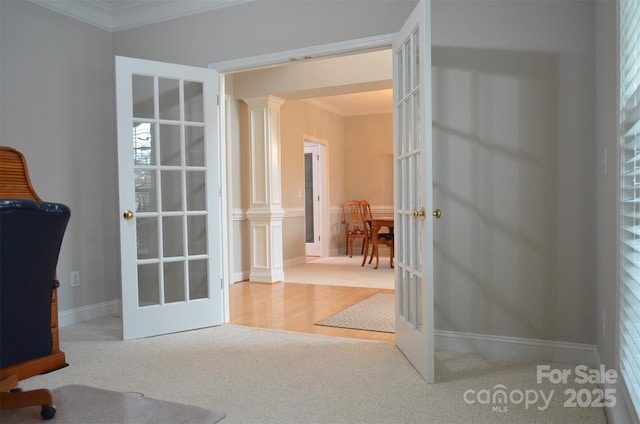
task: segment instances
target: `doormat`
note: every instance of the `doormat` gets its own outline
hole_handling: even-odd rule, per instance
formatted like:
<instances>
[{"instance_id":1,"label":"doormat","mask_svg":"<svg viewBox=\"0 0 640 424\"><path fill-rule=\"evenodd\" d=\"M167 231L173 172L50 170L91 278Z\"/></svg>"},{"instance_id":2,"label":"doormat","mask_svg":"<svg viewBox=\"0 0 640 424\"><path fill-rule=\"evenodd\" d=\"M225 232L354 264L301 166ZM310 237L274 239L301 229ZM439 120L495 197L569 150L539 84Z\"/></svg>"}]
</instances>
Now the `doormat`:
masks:
<instances>
[{"instance_id":1,"label":"doormat","mask_svg":"<svg viewBox=\"0 0 640 424\"><path fill-rule=\"evenodd\" d=\"M395 294L389 293L378 293L327 318L315 323L317 325L373 331L391 333L395 333Z\"/></svg>"}]
</instances>

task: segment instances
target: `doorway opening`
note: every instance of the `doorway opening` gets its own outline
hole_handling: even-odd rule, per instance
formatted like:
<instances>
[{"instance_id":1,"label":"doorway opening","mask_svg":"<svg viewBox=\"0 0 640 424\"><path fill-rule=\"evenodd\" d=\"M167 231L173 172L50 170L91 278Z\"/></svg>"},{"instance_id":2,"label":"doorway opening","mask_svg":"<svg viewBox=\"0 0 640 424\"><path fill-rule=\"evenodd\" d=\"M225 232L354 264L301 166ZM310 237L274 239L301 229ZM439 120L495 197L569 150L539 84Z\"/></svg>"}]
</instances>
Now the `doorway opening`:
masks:
<instances>
[{"instance_id":1,"label":"doorway opening","mask_svg":"<svg viewBox=\"0 0 640 424\"><path fill-rule=\"evenodd\" d=\"M329 188L328 176L329 172L328 167L329 155L326 150L331 148L327 142L306 136L303 141L311 146L315 145L320 151L320 161L322 165L322 153L325 153L325 166L320 166L320 174L318 179L320 183L320 214L325 216L320 223L320 252L313 253L320 256L331 256L337 254L343 249L332 247L330 241L332 237L340 237L335 234L342 231L342 212L336 208L330 209L328 192ZM371 40L358 40L346 45L337 46L330 52L324 50L321 56L327 59L335 57L353 56L374 51L390 51L393 35L382 38L378 37ZM237 83L237 74L254 71L275 63L268 61L264 62L262 58L255 58L255 63L246 63L250 59L245 59L237 64L229 63L209 66L220 72L223 87L226 76L232 79ZM228 227L229 243L234 243L234 231L237 230L240 213L238 209L233 207L233 199L228 196L229 212ZM237 278L237 270L234 276L233 263L237 264L237 256L242 254L241 249L229 248L228 269L230 276L229 283L246 280L246 278ZM233 147L228 143L238 136L228 134L230 130L240 130L226 116L226 148L228 165L230 155L236 154ZM232 183L237 171L228 172L226 185L228 194L239 188ZM391 81L388 86L361 87L360 93L390 88ZM243 97L229 91L226 104L227 110L235 106L231 105L230 99ZM226 310L229 315L230 307L229 297L230 286L226 285L225 293ZM290 54L284 54L279 64L284 66L289 64ZM393 201L384 205L385 212L388 214ZM317 215L314 211L314 231ZM307 215L305 206L304 216L305 220ZM306 221L303 228L306 234ZM322 176L322 170L327 174ZM294 211L292 215L299 213Z\"/></svg>"}]
</instances>

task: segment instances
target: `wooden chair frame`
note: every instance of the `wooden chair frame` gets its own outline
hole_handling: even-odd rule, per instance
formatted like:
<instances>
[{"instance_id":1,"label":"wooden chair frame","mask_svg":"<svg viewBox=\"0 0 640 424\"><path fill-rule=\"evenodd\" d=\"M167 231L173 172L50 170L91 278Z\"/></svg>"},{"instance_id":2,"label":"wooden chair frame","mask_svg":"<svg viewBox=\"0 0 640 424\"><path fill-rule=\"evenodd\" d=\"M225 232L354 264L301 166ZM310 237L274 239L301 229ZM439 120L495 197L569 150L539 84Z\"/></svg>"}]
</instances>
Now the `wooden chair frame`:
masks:
<instances>
[{"instance_id":1,"label":"wooden chair frame","mask_svg":"<svg viewBox=\"0 0 640 424\"><path fill-rule=\"evenodd\" d=\"M359 239L363 240L362 249L362 253L364 253L364 249L365 241L367 237L365 225L362 221L362 216L360 208L360 200L351 200L343 203L342 207L343 211L343 224L345 225L346 241L346 254L348 254L351 258L353 254L353 241Z\"/></svg>"}]
</instances>

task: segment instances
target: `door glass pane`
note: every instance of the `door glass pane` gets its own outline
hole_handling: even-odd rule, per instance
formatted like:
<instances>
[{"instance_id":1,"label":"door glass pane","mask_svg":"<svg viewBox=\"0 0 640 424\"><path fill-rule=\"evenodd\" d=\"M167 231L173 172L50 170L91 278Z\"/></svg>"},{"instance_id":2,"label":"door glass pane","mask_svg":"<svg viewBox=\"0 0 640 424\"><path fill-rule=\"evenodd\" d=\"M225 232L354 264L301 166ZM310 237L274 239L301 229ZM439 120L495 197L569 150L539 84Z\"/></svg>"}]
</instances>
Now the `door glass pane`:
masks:
<instances>
[{"instance_id":1,"label":"door glass pane","mask_svg":"<svg viewBox=\"0 0 640 424\"><path fill-rule=\"evenodd\" d=\"M408 289L406 293L407 295L407 313L406 318L409 323L412 323L414 319L415 307L413 300L413 296L415 291L415 276L411 272L408 276Z\"/></svg>"},{"instance_id":2,"label":"door glass pane","mask_svg":"<svg viewBox=\"0 0 640 424\"><path fill-rule=\"evenodd\" d=\"M181 172L170 170L161 172L162 202L162 211L182 211L182 193Z\"/></svg>"},{"instance_id":3,"label":"door glass pane","mask_svg":"<svg viewBox=\"0 0 640 424\"><path fill-rule=\"evenodd\" d=\"M180 104L179 81L174 79L159 78L158 82L159 90L159 105L160 119L173 120L180 120Z\"/></svg>"},{"instance_id":4,"label":"door glass pane","mask_svg":"<svg viewBox=\"0 0 640 424\"><path fill-rule=\"evenodd\" d=\"M160 157L161 165L170 166L181 166L181 148L180 125L160 125L160 132L159 136L160 144Z\"/></svg>"},{"instance_id":5,"label":"door glass pane","mask_svg":"<svg viewBox=\"0 0 640 424\"><path fill-rule=\"evenodd\" d=\"M420 92L416 92L412 97L413 109L413 116L414 116L412 128L412 146L413 149L420 149L421 145L420 135L421 121L420 122L422 112L420 106Z\"/></svg>"},{"instance_id":6,"label":"door glass pane","mask_svg":"<svg viewBox=\"0 0 640 424\"><path fill-rule=\"evenodd\" d=\"M133 123L133 139L134 165L155 165L155 151L154 147L155 137L155 128L151 123L147 122Z\"/></svg>"},{"instance_id":7,"label":"door glass pane","mask_svg":"<svg viewBox=\"0 0 640 424\"><path fill-rule=\"evenodd\" d=\"M398 126L397 124L398 132L398 147L399 151L398 154L401 155L405 154L406 150L405 145L403 141L405 138L405 109L404 104L400 104L400 105L396 107L396 111Z\"/></svg>"},{"instance_id":8,"label":"door glass pane","mask_svg":"<svg viewBox=\"0 0 640 424\"><path fill-rule=\"evenodd\" d=\"M159 264L148 264L138 265L138 304L140 307L160 304L159 273Z\"/></svg>"},{"instance_id":9,"label":"door glass pane","mask_svg":"<svg viewBox=\"0 0 640 424\"><path fill-rule=\"evenodd\" d=\"M206 218L205 214L200 216L190 216L187 218L188 238L188 254L191 255L207 254L207 229Z\"/></svg>"},{"instance_id":10,"label":"door glass pane","mask_svg":"<svg viewBox=\"0 0 640 424\"><path fill-rule=\"evenodd\" d=\"M422 292L423 282L421 276L416 276L416 290L414 295L415 303L415 307L416 311L414 323L414 328L419 329L422 327Z\"/></svg>"},{"instance_id":11,"label":"door glass pane","mask_svg":"<svg viewBox=\"0 0 640 424\"><path fill-rule=\"evenodd\" d=\"M159 220L155 217L151 217L147 218L136 218L137 255L138 259L144 259L157 258L159 253L158 250L158 229L157 224Z\"/></svg>"},{"instance_id":12,"label":"door glass pane","mask_svg":"<svg viewBox=\"0 0 640 424\"><path fill-rule=\"evenodd\" d=\"M133 117L138 118L154 118L154 77L138 75L132 75L132 82L133 112Z\"/></svg>"},{"instance_id":13,"label":"door glass pane","mask_svg":"<svg viewBox=\"0 0 640 424\"><path fill-rule=\"evenodd\" d=\"M397 204L398 209L407 209L406 202L406 196L404 190L397 190L396 196L398 200L397 199L398 206ZM398 179L406 182L406 165L404 160L398 160L397 163L398 171L397 169L398 175Z\"/></svg>"},{"instance_id":14,"label":"door glass pane","mask_svg":"<svg viewBox=\"0 0 640 424\"><path fill-rule=\"evenodd\" d=\"M314 235L314 210L313 206L314 202L313 183L313 153L304 153L305 189L305 221L306 243L314 243L315 238Z\"/></svg>"},{"instance_id":15,"label":"door glass pane","mask_svg":"<svg viewBox=\"0 0 640 424\"><path fill-rule=\"evenodd\" d=\"M180 261L181 262L165 262L163 267L164 271L164 285L165 303L171 303L185 301L185 289L184 262Z\"/></svg>"},{"instance_id":16,"label":"door glass pane","mask_svg":"<svg viewBox=\"0 0 640 424\"><path fill-rule=\"evenodd\" d=\"M136 212L157 212L157 207L156 182L155 180L156 172L152 170L134 170L135 180Z\"/></svg>"},{"instance_id":17,"label":"door glass pane","mask_svg":"<svg viewBox=\"0 0 640 424\"><path fill-rule=\"evenodd\" d=\"M204 122L203 91L203 84L200 82L185 81L184 86L184 96L185 120L195 122Z\"/></svg>"},{"instance_id":18,"label":"door glass pane","mask_svg":"<svg viewBox=\"0 0 640 424\"><path fill-rule=\"evenodd\" d=\"M413 70L411 62L411 47L409 41L407 41L404 46L404 74L402 79L404 88L403 93L403 97L407 96L410 92L411 88L411 82L412 80L411 75L411 71Z\"/></svg>"},{"instance_id":19,"label":"door glass pane","mask_svg":"<svg viewBox=\"0 0 640 424\"><path fill-rule=\"evenodd\" d=\"M206 210L205 183L205 179L206 175L205 171L187 171L186 176L187 206L187 210L192 211L202 211Z\"/></svg>"},{"instance_id":20,"label":"door glass pane","mask_svg":"<svg viewBox=\"0 0 640 424\"><path fill-rule=\"evenodd\" d=\"M412 35L413 55L412 53L413 63L413 70L412 91L415 87L419 87L420 83L420 53L419 55L420 41L419 32L415 31Z\"/></svg>"},{"instance_id":21,"label":"door glass pane","mask_svg":"<svg viewBox=\"0 0 640 424\"><path fill-rule=\"evenodd\" d=\"M208 298L209 297L208 290L208 260L193 260L189 262L189 300Z\"/></svg>"},{"instance_id":22,"label":"door glass pane","mask_svg":"<svg viewBox=\"0 0 640 424\"><path fill-rule=\"evenodd\" d=\"M415 149L416 130L415 125L412 119L408 119L416 112L415 106L411 100L413 97L409 97L404 103L406 110L407 121L405 123L406 127L405 132L404 147L406 154Z\"/></svg>"},{"instance_id":23,"label":"door glass pane","mask_svg":"<svg viewBox=\"0 0 640 424\"><path fill-rule=\"evenodd\" d=\"M403 300L404 298L404 284L406 272L405 268L397 268L396 290L396 294L398 307L398 316L406 316L404 304Z\"/></svg>"},{"instance_id":24,"label":"door glass pane","mask_svg":"<svg viewBox=\"0 0 640 424\"><path fill-rule=\"evenodd\" d=\"M183 241L183 220L181 216L172 216L162 218L163 234L163 256L164 258L180 256L184 256Z\"/></svg>"},{"instance_id":25,"label":"door glass pane","mask_svg":"<svg viewBox=\"0 0 640 424\"><path fill-rule=\"evenodd\" d=\"M186 161L186 166L196 166L200 167L204 166L205 147L204 140L204 127L185 126L185 139Z\"/></svg>"}]
</instances>

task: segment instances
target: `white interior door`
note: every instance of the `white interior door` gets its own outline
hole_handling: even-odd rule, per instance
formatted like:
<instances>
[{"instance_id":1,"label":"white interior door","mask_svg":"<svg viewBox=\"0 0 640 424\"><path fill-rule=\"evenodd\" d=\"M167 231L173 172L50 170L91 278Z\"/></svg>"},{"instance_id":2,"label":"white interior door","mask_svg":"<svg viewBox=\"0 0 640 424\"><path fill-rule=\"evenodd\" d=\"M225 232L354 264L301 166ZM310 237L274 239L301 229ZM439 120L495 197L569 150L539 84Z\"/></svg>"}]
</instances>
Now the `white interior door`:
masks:
<instances>
[{"instance_id":1,"label":"white interior door","mask_svg":"<svg viewBox=\"0 0 640 424\"><path fill-rule=\"evenodd\" d=\"M321 242L322 224L320 185L320 146L314 143L309 143L305 142L304 153L305 183L305 224L306 256L322 256Z\"/></svg>"},{"instance_id":2,"label":"white interior door","mask_svg":"<svg viewBox=\"0 0 640 424\"><path fill-rule=\"evenodd\" d=\"M433 253L432 181L431 158L431 48L430 25L430 0L421 0L393 42L394 72L394 127L395 162L394 171L396 214L395 218L396 292L396 344L422 376L430 383L434 382L434 342Z\"/></svg>"},{"instance_id":3,"label":"white interior door","mask_svg":"<svg viewBox=\"0 0 640 424\"><path fill-rule=\"evenodd\" d=\"M221 153L219 139L217 104L218 86L217 73L212 70L120 57L116 57L116 68L120 226L121 251L123 338L127 339L150 336L222 324L223 320L222 262Z\"/></svg>"}]
</instances>

